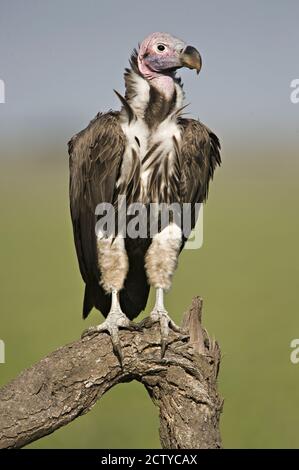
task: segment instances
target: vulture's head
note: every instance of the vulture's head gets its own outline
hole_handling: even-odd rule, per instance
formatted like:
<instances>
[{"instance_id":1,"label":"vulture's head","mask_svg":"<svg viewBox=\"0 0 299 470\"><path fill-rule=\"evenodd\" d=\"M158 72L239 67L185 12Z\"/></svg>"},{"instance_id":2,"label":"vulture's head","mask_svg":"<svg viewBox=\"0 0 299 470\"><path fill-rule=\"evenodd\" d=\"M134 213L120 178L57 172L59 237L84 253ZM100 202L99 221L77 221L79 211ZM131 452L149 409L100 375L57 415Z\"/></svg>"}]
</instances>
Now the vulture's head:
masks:
<instances>
[{"instance_id":1,"label":"vulture's head","mask_svg":"<svg viewBox=\"0 0 299 470\"><path fill-rule=\"evenodd\" d=\"M160 75L168 75L173 74L178 68L186 67L194 69L199 73L202 64L201 57L197 49L192 46L188 45L183 41L167 33L155 32L144 39L140 46L138 54L138 64L139 70L146 78L154 78Z\"/></svg>"}]
</instances>

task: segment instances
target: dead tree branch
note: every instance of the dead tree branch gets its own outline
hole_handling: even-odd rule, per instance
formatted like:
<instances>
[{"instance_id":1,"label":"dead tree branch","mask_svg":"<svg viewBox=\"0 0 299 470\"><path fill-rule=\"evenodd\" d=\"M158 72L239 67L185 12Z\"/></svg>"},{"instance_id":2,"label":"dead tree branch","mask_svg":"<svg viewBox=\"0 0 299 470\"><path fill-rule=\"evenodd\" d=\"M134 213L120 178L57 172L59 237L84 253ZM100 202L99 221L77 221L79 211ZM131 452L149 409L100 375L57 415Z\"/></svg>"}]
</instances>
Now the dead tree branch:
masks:
<instances>
[{"instance_id":1,"label":"dead tree branch","mask_svg":"<svg viewBox=\"0 0 299 470\"><path fill-rule=\"evenodd\" d=\"M219 429L219 419L222 407L222 401L217 394L216 383L220 360L220 351L217 343L210 340L206 332L201 326L202 299L196 297L183 320L183 326L189 333L190 337L171 332L165 358L160 360L160 332L157 324L148 328L144 325L141 331L134 332L123 330L120 335L124 358L123 368L121 368L112 348L108 335L102 334L82 339L58 349L22 373L15 379L0 390L0 448L18 448L49 434L89 411L96 402L111 388L119 383L137 380L144 384L151 398L160 411L160 439L163 448L219 448L221 444Z\"/></svg>"}]
</instances>

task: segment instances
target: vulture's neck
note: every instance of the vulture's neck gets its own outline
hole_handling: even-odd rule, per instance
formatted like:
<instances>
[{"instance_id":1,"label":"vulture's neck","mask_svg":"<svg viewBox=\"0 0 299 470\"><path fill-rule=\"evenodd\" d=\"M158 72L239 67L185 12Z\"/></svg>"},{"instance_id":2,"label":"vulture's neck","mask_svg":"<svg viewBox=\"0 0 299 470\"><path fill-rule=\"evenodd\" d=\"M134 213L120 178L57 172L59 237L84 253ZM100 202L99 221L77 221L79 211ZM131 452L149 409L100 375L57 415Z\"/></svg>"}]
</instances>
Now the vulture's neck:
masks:
<instances>
[{"instance_id":1,"label":"vulture's neck","mask_svg":"<svg viewBox=\"0 0 299 470\"><path fill-rule=\"evenodd\" d=\"M180 80L170 76L164 76L156 77L151 80L143 77L138 69L136 52L131 56L131 68L126 70L124 77L125 78L126 92L125 98L134 112L136 116L145 120L150 128L156 127L170 115L174 113L182 107L184 98L184 94Z\"/></svg>"}]
</instances>

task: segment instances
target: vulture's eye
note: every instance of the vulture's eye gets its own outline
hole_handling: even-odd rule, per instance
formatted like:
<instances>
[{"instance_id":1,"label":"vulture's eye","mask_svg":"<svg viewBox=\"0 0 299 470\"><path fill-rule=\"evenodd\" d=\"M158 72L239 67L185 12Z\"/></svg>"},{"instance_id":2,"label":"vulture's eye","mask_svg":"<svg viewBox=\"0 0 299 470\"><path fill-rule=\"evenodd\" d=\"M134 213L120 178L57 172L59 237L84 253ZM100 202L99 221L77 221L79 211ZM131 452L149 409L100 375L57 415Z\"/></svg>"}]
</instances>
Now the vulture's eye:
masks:
<instances>
[{"instance_id":1,"label":"vulture's eye","mask_svg":"<svg viewBox=\"0 0 299 470\"><path fill-rule=\"evenodd\" d=\"M163 52L165 50L165 46L163 44L159 44L157 47L157 49L159 52Z\"/></svg>"}]
</instances>

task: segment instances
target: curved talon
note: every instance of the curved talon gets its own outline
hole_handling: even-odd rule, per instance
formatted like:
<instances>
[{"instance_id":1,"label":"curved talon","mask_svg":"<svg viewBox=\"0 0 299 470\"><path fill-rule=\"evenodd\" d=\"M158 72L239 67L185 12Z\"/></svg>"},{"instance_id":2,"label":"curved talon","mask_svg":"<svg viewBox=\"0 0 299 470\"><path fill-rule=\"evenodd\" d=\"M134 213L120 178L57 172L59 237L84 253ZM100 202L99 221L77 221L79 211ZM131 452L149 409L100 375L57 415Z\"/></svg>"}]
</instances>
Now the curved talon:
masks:
<instances>
[{"instance_id":1,"label":"curved talon","mask_svg":"<svg viewBox=\"0 0 299 470\"><path fill-rule=\"evenodd\" d=\"M159 321L160 325L161 335L161 359L163 359L166 351L167 345L167 341L169 334L169 327L175 331L177 332L181 332L181 330L180 329L170 317L165 309L158 309L156 308L151 312L150 317L151 319L154 323Z\"/></svg>"},{"instance_id":2,"label":"curved talon","mask_svg":"<svg viewBox=\"0 0 299 470\"><path fill-rule=\"evenodd\" d=\"M134 323L133 321L129 321L129 325L122 328L129 330L130 331L140 331L142 330L142 326L141 328L140 324Z\"/></svg>"},{"instance_id":3,"label":"curved talon","mask_svg":"<svg viewBox=\"0 0 299 470\"><path fill-rule=\"evenodd\" d=\"M95 336L100 333L97 328L98 327L89 327L83 331L81 335L81 339L91 336Z\"/></svg>"},{"instance_id":4,"label":"curved talon","mask_svg":"<svg viewBox=\"0 0 299 470\"><path fill-rule=\"evenodd\" d=\"M138 330L139 326L134 323L127 318L120 308L120 306L116 305L110 311L105 321L101 324L97 326L89 328L82 333L82 338L88 336L93 336L102 332L106 332L110 335L112 344L113 350L115 354L118 357L121 367L123 363L123 356L119 336L119 329L123 328L131 330Z\"/></svg>"},{"instance_id":5,"label":"curved talon","mask_svg":"<svg viewBox=\"0 0 299 470\"><path fill-rule=\"evenodd\" d=\"M121 366L123 365L123 356L121 347L120 343L119 334L118 335L119 330L117 326L116 327L112 327L109 331L111 339L113 350L115 354L118 358Z\"/></svg>"},{"instance_id":6,"label":"curved talon","mask_svg":"<svg viewBox=\"0 0 299 470\"><path fill-rule=\"evenodd\" d=\"M108 319L99 326L100 331L106 331L110 334L113 350L115 354L118 358L120 362L121 368L123 364L123 355L119 335L119 329L125 329L133 331L139 330L139 326L133 322L128 319L122 311L122 315L121 319L111 326L110 327L111 323L104 325Z\"/></svg>"}]
</instances>

